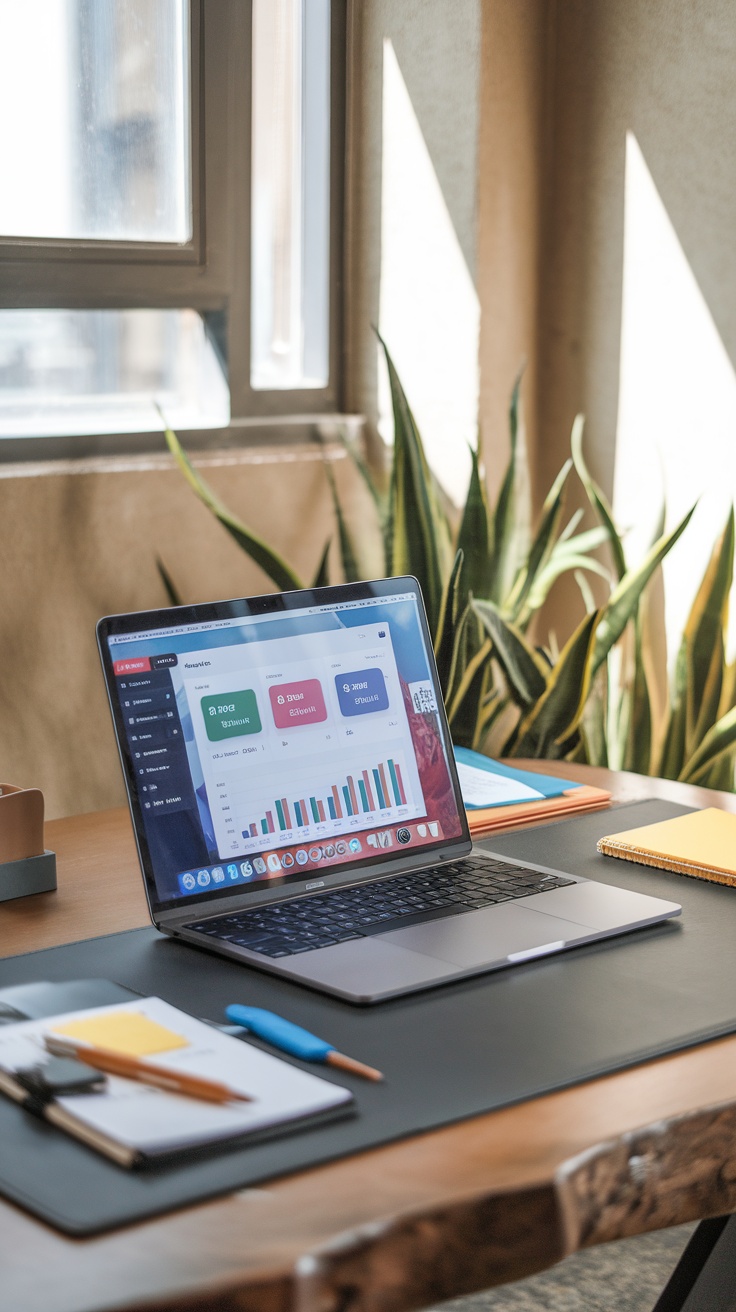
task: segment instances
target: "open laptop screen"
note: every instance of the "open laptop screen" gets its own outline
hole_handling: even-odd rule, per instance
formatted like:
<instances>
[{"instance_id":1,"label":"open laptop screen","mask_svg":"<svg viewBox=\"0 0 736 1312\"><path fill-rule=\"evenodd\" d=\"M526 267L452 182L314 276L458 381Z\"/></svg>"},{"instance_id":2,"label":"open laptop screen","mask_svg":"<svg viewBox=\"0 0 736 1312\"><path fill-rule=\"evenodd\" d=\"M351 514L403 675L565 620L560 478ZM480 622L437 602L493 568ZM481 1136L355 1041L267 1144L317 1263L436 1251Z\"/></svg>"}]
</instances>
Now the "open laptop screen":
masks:
<instances>
[{"instance_id":1,"label":"open laptop screen","mask_svg":"<svg viewBox=\"0 0 736 1312\"><path fill-rule=\"evenodd\" d=\"M160 907L242 892L265 881L290 882L337 869L386 861L468 836L454 771L448 764L449 745L418 587L412 578L109 618L99 624L99 640L151 902Z\"/></svg>"}]
</instances>

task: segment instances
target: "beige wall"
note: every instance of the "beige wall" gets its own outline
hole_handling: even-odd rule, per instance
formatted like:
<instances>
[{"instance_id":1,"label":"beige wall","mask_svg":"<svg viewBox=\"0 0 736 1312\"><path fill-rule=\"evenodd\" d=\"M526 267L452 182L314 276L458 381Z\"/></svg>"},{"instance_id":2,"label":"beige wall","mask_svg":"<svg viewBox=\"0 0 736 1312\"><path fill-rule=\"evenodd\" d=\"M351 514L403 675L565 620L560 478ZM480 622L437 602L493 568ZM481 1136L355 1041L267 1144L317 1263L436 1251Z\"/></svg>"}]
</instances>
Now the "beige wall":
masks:
<instances>
[{"instance_id":1,"label":"beige wall","mask_svg":"<svg viewBox=\"0 0 736 1312\"><path fill-rule=\"evenodd\" d=\"M549 486L567 450L571 425L576 411L586 414L586 451L591 469L610 495L613 485L619 412L624 244L626 133L632 131L731 361L736 361L736 6L726 0L566 0L556 5L547 106L546 153L543 160L538 333L538 437L535 456L537 487ZM572 584L557 589L550 618L561 632L581 603ZM697 419L685 458L691 464L696 495L699 436ZM668 440L653 404L656 438L667 458ZM685 541L673 554L671 568L683 574L675 556L688 551ZM651 500L661 496L656 468ZM644 388L668 386L660 380Z\"/></svg>"},{"instance_id":2,"label":"beige wall","mask_svg":"<svg viewBox=\"0 0 736 1312\"><path fill-rule=\"evenodd\" d=\"M541 286L540 268L547 141L550 57L554 48L551 6L543 0L485 0L482 9L483 19L479 141L477 286L481 304L479 417L489 486L494 497L502 479L508 454L508 404L513 381L523 366L522 403L529 445L533 448L537 437L538 333Z\"/></svg>"},{"instance_id":3,"label":"beige wall","mask_svg":"<svg viewBox=\"0 0 736 1312\"><path fill-rule=\"evenodd\" d=\"M549 474L553 465L546 453L560 445L577 408L587 413L591 461L602 481L611 488L617 419L623 243L625 141L627 129L634 132L730 355L736 361L736 11L730 0L616 0L569 0L557 6L554 88L554 162L546 197L543 254L543 298L540 388L541 437L540 458Z\"/></svg>"},{"instance_id":4,"label":"beige wall","mask_svg":"<svg viewBox=\"0 0 736 1312\"><path fill-rule=\"evenodd\" d=\"M449 435L447 444L465 459L464 437L473 438L477 403L477 327L464 322L462 327L471 343L469 361L463 358L455 375L449 362L453 347L448 320L453 313L471 317L477 262L479 93L482 0L353 0L350 6L349 149L348 165L347 378L346 408L367 416L369 434L375 436L387 396L379 390L380 367L374 325L382 328L437 466L444 464L435 442L440 412L467 415L469 402L472 408L469 433ZM393 141L386 141L386 95L391 93L390 74L397 68L410 121L391 125ZM427 207L416 209L417 195L396 195L396 151L406 156L397 166L423 187L434 185ZM402 251L410 265L412 249L424 240L428 229L438 238L421 280L401 264ZM465 286L459 302L443 298L442 276L449 269ZM386 280L385 234L392 238L388 255L391 277ZM386 42L391 46L387 71ZM381 422L386 437L391 424Z\"/></svg>"},{"instance_id":5,"label":"beige wall","mask_svg":"<svg viewBox=\"0 0 736 1312\"><path fill-rule=\"evenodd\" d=\"M206 600L271 590L272 586L194 496L167 457L108 459L0 469L0 553L2 586L0 612L0 780L43 789L49 817L97 809L123 802L123 788L95 643L95 624L102 615L168 604L156 567L156 556L162 557L185 601ZM320 449L301 448L235 453L199 460L204 475L225 501L310 580L334 526ZM370 521L370 510L348 462L332 449L338 485L352 516Z\"/></svg>"}]
</instances>

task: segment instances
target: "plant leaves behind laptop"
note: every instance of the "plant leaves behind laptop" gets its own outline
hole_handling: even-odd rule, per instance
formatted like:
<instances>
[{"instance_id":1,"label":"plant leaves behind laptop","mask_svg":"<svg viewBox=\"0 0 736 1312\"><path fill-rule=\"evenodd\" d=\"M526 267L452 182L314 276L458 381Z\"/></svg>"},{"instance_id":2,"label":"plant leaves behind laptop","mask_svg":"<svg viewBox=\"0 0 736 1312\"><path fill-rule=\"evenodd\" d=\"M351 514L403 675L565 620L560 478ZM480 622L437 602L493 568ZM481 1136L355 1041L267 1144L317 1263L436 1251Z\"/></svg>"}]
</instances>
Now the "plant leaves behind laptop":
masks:
<instances>
[{"instance_id":1,"label":"plant leaves behind laptop","mask_svg":"<svg viewBox=\"0 0 736 1312\"><path fill-rule=\"evenodd\" d=\"M395 442L384 454L389 468L376 471L347 433L341 438L376 511L374 525L348 520L342 508L328 453L324 465L337 528L337 549L327 541L311 586L327 585L329 556L338 556L343 577L350 582L372 573L365 562L383 556L383 574L412 573L419 579L426 601L442 687L455 743L496 755L566 758L732 789L736 730L736 662L727 663L725 653L726 604L734 553L732 513L720 536L684 630L662 736L654 730L650 684L653 676L664 691L668 675L655 664L648 585L689 520L688 513L671 533L665 533L663 511L649 552L641 562L630 561L607 499L588 470L583 453L583 417L576 417L571 436L571 454L549 491L537 526L532 525L529 470L520 399L520 376L514 384L509 409L510 456L495 506L489 504L479 452L471 452L471 474L465 506L458 516L430 470L415 420L386 345L382 340L392 394ZM539 648L528 642L528 631L558 577L572 570L589 613L596 609L588 577L594 573L607 591L586 656L582 716L578 690L553 635ZM300 574L228 509L192 464L171 429L165 429L168 445L191 487L243 549L280 589L303 586ZM581 510L564 519L564 501L573 469L597 523L581 530ZM165 565L157 563L171 605L182 600ZM551 721L547 695L553 684L556 715Z\"/></svg>"}]
</instances>

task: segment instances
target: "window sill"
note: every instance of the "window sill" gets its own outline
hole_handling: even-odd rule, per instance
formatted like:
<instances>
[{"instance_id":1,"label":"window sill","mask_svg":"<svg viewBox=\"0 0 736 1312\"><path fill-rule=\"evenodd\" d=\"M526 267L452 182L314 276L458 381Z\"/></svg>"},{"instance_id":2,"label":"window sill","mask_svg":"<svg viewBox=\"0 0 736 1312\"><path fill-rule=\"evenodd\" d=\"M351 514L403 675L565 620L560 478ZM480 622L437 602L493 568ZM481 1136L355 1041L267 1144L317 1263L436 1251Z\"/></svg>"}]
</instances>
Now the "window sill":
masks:
<instances>
[{"instance_id":1,"label":"window sill","mask_svg":"<svg viewBox=\"0 0 736 1312\"><path fill-rule=\"evenodd\" d=\"M178 435L187 451L201 455L201 465L257 463L320 459L326 444L332 451L342 446L341 437L355 438L366 422L359 414L330 414L234 420L224 429L180 431ZM167 450L162 432L5 439L0 442L0 478L27 476L44 473L107 471L138 468L168 468L174 463Z\"/></svg>"}]
</instances>

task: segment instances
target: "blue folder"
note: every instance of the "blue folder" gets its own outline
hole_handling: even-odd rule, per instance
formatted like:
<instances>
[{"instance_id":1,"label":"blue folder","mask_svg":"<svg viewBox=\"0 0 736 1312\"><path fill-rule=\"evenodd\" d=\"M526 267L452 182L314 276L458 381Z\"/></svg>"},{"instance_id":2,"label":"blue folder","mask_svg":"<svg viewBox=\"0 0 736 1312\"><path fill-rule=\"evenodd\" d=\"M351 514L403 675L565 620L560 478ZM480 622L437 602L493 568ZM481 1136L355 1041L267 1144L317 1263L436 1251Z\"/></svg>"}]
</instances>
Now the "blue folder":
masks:
<instances>
[{"instance_id":1,"label":"blue folder","mask_svg":"<svg viewBox=\"0 0 736 1312\"><path fill-rule=\"evenodd\" d=\"M454 746L456 762L488 772L492 775L499 775L516 781L534 789L545 798L557 797L570 790L582 786L577 782L535 772L519 770L501 763L480 753L463 747ZM466 804L466 810L487 809L485 805L473 804ZM489 802L488 806L511 804L510 800L506 799L502 802ZM516 800L521 802L529 799L520 797Z\"/></svg>"}]
</instances>

